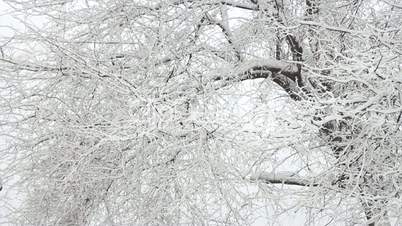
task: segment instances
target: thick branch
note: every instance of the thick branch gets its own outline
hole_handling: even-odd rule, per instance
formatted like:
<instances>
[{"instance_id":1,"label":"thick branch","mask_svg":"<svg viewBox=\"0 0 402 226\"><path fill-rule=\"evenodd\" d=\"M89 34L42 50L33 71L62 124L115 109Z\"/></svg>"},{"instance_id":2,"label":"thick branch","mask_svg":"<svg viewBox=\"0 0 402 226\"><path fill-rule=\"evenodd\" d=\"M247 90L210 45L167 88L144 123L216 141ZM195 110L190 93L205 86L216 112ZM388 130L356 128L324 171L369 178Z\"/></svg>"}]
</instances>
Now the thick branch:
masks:
<instances>
[{"instance_id":1,"label":"thick branch","mask_svg":"<svg viewBox=\"0 0 402 226\"><path fill-rule=\"evenodd\" d=\"M285 35L285 39L289 46L292 54L292 60L297 62L301 62L303 57L303 49L301 45L297 39L293 34L288 33ZM277 21L280 24L285 25L285 24L280 15L284 14L283 10L284 8L283 2L279 2L275 0L275 3L276 13L274 13L274 17ZM296 75L294 80L298 85L300 87L304 86L303 85L301 77L301 65L297 64L298 73ZM280 48L281 43L281 39L279 39L277 44L276 45L276 58L278 61L281 57L280 54L281 46Z\"/></svg>"},{"instance_id":2,"label":"thick branch","mask_svg":"<svg viewBox=\"0 0 402 226\"><path fill-rule=\"evenodd\" d=\"M302 81L300 67L296 64L292 63L288 63L272 59L271 60L267 60L263 63L257 63L252 66L241 75L240 78L241 81L250 79L265 78L270 78L285 91L286 91L293 100L300 100L301 89L303 83Z\"/></svg>"},{"instance_id":3,"label":"thick branch","mask_svg":"<svg viewBox=\"0 0 402 226\"><path fill-rule=\"evenodd\" d=\"M240 65L238 69L239 73L232 77L223 77L219 76L214 78L214 81L224 81L224 83L219 85L219 88L224 87L234 82L256 79L265 78L269 78L278 85L286 91L293 100L301 100L300 94L307 92L303 87L299 86L298 80L300 76L300 72L298 68L297 64L280 61L273 59L265 59L267 60L260 61L248 62Z\"/></svg>"},{"instance_id":4,"label":"thick branch","mask_svg":"<svg viewBox=\"0 0 402 226\"><path fill-rule=\"evenodd\" d=\"M253 176L249 179L254 180L258 180L268 184L278 184L291 185L302 186L306 187L313 186L315 187L321 185L319 184L304 178L297 176L293 173L285 172L280 172L278 173L263 173L256 175Z\"/></svg>"},{"instance_id":5,"label":"thick branch","mask_svg":"<svg viewBox=\"0 0 402 226\"><path fill-rule=\"evenodd\" d=\"M245 71L244 76L245 74L247 78L267 78L270 74L274 75L275 74L281 74L285 76L292 81L295 82L299 73L299 71L297 65L293 63L289 63L277 60L271 59L267 59L267 60L255 62L248 64L250 65L249 69Z\"/></svg>"}]
</instances>

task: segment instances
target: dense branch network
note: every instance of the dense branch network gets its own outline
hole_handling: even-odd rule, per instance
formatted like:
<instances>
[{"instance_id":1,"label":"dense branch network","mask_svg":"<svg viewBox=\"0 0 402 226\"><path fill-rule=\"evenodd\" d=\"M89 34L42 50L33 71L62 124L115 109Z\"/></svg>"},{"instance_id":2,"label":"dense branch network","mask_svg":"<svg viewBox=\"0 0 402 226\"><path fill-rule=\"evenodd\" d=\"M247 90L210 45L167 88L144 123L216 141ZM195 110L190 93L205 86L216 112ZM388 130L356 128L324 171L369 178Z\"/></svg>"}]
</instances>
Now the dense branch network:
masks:
<instances>
[{"instance_id":1,"label":"dense branch network","mask_svg":"<svg viewBox=\"0 0 402 226\"><path fill-rule=\"evenodd\" d=\"M183 0L145 5L128 5L117 3L112 7L116 12L115 19L107 9L97 20L81 12L76 12L80 17L88 16L89 22L69 23L79 33L68 41L67 35L45 41L42 36L36 38L49 45L55 61L43 62L34 59L19 61L4 53L0 59L3 70L20 76L38 74L46 76L33 76L26 81L40 81L49 78L49 82L28 90L16 89L21 100L21 109L28 109L33 114L20 120L22 132L32 127L32 134L37 135L39 142L32 142L22 148L31 147L34 156L48 145L50 155L37 156L42 167L43 175L50 176L56 185L54 194L73 199L65 208L73 213L60 216L72 223L79 218L87 223L90 209L98 208L109 195L112 199L121 194L141 194L130 198L151 210L162 204L169 206L158 215L169 216L170 203L186 200L184 193L197 196L219 183L204 183L203 176L221 181L229 170L217 170L216 166L225 151L241 150L234 125L215 116L206 118L210 110L201 107L219 89L244 81L258 79L270 80L284 90L292 100L301 105L305 104L310 112L300 116L305 124L311 123L318 127L317 134L330 156L328 161L332 167L334 178L320 184L316 178L302 177L295 173L262 173L244 177L247 181L305 187L329 188L359 199L369 225L386 215L387 200L382 199L386 194L389 199L397 197L399 193L388 195L397 190L394 179L389 176L397 166L398 149L386 148L397 143L388 137L397 137L400 129L401 112L396 90L379 90L377 84L396 86L390 78L392 73L379 63L394 61L391 56L383 60L383 53L389 48L379 41L392 37L381 34L388 28L381 28L382 33L374 36L363 26L355 26L357 8L352 4L353 16L341 18L346 22L333 25L321 15L322 0L305 0L302 5L294 6L285 1L236 1L214 0L209 1ZM251 12L248 25L239 28L229 25L228 7ZM258 38L258 49L254 52L242 46L254 40L241 37L244 30ZM297 19L288 16L287 6L303 7L296 12ZM212 186L193 189L185 186L199 179L202 183L198 186ZM167 224L179 223L160 217L149 221ZM124 191L118 183L137 176L126 185L130 191ZM78 59L66 50L69 46L76 51L83 56ZM47 209L57 206L49 192ZM346 45L362 51L357 54L347 51ZM57 25L68 23L55 16ZM226 139L231 127L235 138ZM93 180L88 172L102 175ZM136 208L138 218L142 218L141 208ZM399 7L390 1L383 1L393 7ZM337 51L338 40L345 40ZM370 55L382 55L379 61ZM269 53L258 57L258 51ZM60 31L69 27L55 26ZM356 38L348 43L346 38ZM284 147L294 147L284 142ZM244 136L253 136L247 131ZM338 6L343 10L349 6ZM55 109L48 109L53 103ZM109 31L104 24L112 27Z\"/></svg>"}]
</instances>

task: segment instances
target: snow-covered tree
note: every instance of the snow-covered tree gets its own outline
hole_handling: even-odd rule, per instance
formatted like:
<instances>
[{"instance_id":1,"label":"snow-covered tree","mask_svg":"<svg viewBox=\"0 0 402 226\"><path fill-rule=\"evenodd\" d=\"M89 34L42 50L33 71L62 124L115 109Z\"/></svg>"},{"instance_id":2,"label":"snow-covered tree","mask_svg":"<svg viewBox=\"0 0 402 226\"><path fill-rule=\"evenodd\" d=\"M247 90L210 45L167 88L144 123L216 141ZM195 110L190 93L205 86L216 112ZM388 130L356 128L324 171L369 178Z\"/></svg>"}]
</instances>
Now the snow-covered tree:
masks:
<instances>
[{"instance_id":1,"label":"snow-covered tree","mask_svg":"<svg viewBox=\"0 0 402 226\"><path fill-rule=\"evenodd\" d=\"M281 224L281 216L298 212L304 214L306 225L372 225L401 224L402 148L402 41L402 5L396 0L98 0L7 0L14 16L24 25L24 29L15 29L13 35L0 39L0 121L4 146L1 150L3 193L13 188L21 199L9 216L13 223L25 225L245 225L262 223Z\"/></svg>"}]
</instances>

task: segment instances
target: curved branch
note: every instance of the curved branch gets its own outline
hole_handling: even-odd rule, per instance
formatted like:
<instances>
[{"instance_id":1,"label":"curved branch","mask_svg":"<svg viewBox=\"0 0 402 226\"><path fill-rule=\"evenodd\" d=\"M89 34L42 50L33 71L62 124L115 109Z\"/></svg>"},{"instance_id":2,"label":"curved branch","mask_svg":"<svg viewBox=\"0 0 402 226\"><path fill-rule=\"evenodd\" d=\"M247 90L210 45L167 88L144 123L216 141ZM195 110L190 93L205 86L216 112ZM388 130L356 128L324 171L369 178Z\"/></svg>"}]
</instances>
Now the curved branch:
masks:
<instances>
[{"instance_id":1,"label":"curved branch","mask_svg":"<svg viewBox=\"0 0 402 226\"><path fill-rule=\"evenodd\" d=\"M304 92L309 93L302 87L301 77L301 73L297 64L295 63L290 63L273 59L266 59L264 60L249 62L240 65L238 70L240 73L235 76L231 77L223 77L219 76L213 79L216 81L225 81L227 82L242 81L263 78L269 78L287 92L293 100L301 100L300 94ZM230 83L224 83L221 87L228 85Z\"/></svg>"}]
</instances>

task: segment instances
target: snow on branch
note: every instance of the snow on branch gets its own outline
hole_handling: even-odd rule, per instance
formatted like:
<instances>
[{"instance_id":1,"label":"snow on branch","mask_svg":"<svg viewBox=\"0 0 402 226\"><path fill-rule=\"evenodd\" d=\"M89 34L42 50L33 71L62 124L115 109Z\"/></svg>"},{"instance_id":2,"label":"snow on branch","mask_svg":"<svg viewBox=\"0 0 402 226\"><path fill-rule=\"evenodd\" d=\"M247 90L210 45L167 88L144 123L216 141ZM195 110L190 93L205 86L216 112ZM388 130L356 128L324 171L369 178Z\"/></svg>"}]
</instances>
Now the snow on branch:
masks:
<instances>
[{"instance_id":1,"label":"snow on branch","mask_svg":"<svg viewBox=\"0 0 402 226\"><path fill-rule=\"evenodd\" d=\"M292 185L309 187L310 186L317 186L321 185L305 178L303 178L299 176L292 172L278 172L274 173L262 172L264 173L259 173L254 175L250 177L251 180L256 181L261 181L268 184L277 184Z\"/></svg>"},{"instance_id":2,"label":"snow on branch","mask_svg":"<svg viewBox=\"0 0 402 226\"><path fill-rule=\"evenodd\" d=\"M257 6L253 5L245 4L231 1L227 0L217 0L215 1L206 1L201 4L203 5L224 5L229 6L231 7L245 10L258 11L259 9ZM195 3L200 4L198 1L190 0L179 0L177 1L173 1L172 5L181 5L191 3ZM157 4L157 5L153 7L149 7L149 9L155 10L159 10L165 6L164 4Z\"/></svg>"},{"instance_id":3,"label":"snow on branch","mask_svg":"<svg viewBox=\"0 0 402 226\"><path fill-rule=\"evenodd\" d=\"M232 7L247 10L249 10L256 11L260 9L256 6L249 5L240 3L237 3L232 1L224 0L220 0L222 1L218 1L210 3L208 1L208 4L217 4L226 5Z\"/></svg>"},{"instance_id":4,"label":"snow on branch","mask_svg":"<svg viewBox=\"0 0 402 226\"><path fill-rule=\"evenodd\" d=\"M279 73L284 75L294 81L299 71L296 64L282 61L274 59L266 59L262 60L257 60L248 62L240 66L239 70L245 71L251 76L260 76L265 78L269 76L267 72L274 73Z\"/></svg>"},{"instance_id":5,"label":"snow on branch","mask_svg":"<svg viewBox=\"0 0 402 226\"><path fill-rule=\"evenodd\" d=\"M330 26L322 23L313 22L311 21L299 20L298 22L302 25L312 26L315 27L319 27L324 28L331 31L340 32L351 34L358 34L362 33L361 31L353 30L345 28L339 27Z\"/></svg>"}]
</instances>

